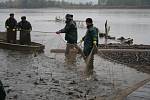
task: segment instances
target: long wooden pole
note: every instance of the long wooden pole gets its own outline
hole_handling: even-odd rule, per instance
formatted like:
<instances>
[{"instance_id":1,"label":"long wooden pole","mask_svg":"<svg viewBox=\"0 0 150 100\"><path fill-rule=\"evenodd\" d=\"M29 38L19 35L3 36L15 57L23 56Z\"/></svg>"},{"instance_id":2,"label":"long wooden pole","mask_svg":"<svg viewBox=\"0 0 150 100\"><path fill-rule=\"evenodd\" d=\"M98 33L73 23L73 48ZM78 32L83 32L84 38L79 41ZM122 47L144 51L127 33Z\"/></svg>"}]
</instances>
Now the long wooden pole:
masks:
<instances>
[{"instance_id":1,"label":"long wooden pole","mask_svg":"<svg viewBox=\"0 0 150 100\"><path fill-rule=\"evenodd\" d=\"M108 30L107 27L108 29L107 21L106 19L105 26L105 45L107 45L107 40L108 34Z\"/></svg>"}]
</instances>

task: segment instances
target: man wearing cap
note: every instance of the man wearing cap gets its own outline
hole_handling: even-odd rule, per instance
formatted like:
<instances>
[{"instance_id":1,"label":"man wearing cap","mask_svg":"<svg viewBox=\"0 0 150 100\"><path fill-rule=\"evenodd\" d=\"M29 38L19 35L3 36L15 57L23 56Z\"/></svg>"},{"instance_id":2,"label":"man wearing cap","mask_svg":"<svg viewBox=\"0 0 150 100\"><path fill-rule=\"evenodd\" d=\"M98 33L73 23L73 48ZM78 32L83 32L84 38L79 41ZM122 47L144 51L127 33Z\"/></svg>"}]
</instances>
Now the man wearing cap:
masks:
<instances>
[{"instance_id":1,"label":"man wearing cap","mask_svg":"<svg viewBox=\"0 0 150 100\"><path fill-rule=\"evenodd\" d=\"M25 16L23 16L22 15L21 20L18 24L18 30L20 30L20 44L25 45L30 45L31 41L31 38L30 33L32 29L32 27L30 23L30 22L27 21Z\"/></svg>"},{"instance_id":2,"label":"man wearing cap","mask_svg":"<svg viewBox=\"0 0 150 100\"><path fill-rule=\"evenodd\" d=\"M56 32L56 34L65 33L65 39L67 42L65 55L67 55L65 56L69 58L68 54L69 54L71 48L75 48L74 47L77 43L77 28L76 23L77 22L73 21L73 15L69 14L66 14L65 19L66 17L66 23L65 21L66 24L64 28Z\"/></svg>"},{"instance_id":3,"label":"man wearing cap","mask_svg":"<svg viewBox=\"0 0 150 100\"><path fill-rule=\"evenodd\" d=\"M15 18L14 19L14 15L15 14L11 13L9 18L7 19L5 23L5 27L7 30L7 42L10 43L16 43L16 35L17 31L16 30L17 26L17 22Z\"/></svg>"},{"instance_id":4,"label":"man wearing cap","mask_svg":"<svg viewBox=\"0 0 150 100\"><path fill-rule=\"evenodd\" d=\"M86 21L87 28L86 35L82 38L81 42L84 41L84 50L83 51L86 58L89 56L93 48L95 52L96 52L98 44L98 29L97 28L93 26L93 20L91 18L87 18ZM94 69L93 65L94 55L92 55L89 66L90 66L90 71L93 71L93 67Z\"/></svg>"}]
</instances>

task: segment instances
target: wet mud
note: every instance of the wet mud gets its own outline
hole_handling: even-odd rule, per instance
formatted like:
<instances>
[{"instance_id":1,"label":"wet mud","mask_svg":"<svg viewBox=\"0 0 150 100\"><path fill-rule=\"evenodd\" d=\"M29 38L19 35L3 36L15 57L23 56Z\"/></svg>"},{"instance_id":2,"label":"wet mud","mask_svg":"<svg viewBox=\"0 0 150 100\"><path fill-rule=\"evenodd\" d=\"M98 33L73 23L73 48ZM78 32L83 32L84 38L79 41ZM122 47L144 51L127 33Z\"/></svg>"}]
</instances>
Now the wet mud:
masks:
<instances>
[{"instance_id":1,"label":"wet mud","mask_svg":"<svg viewBox=\"0 0 150 100\"><path fill-rule=\"evenodd\" d=\"M103 48L99 50L98 54L99 56L112 62L117 62L115 63L123 64L129 67L134 68L139 71L150 74L150 52L149 45L130 45L132 46L124 45L126 46L122 45L110 45L105 49L104 47L100 47Z\"/></svg>"},{"instance_id":2,"label":"wet mud","mask_svg":"<svg viewBox=\"0 0 150 100\"><path fill-rule=\"evenodd\" d=\"M48 56L44 54L40 54L35 57L35 55L33 54L25 54L13 51L0 49L0 78L4 84L7 95L7 99L5 100L89 100L98 96L103 97L108 97L115 94L122 89L126 88L126 87L131 85L135 82L137 82L145 78L149 75L138 72L135 70L122 65L113 63L99 57L100 56L95 56L94 65L95 65L94 70L94 74L93 74L91 79L87 80L87 78L85 75L85 64L82 58L78 57L77 58L77 62L73 65L69 65L65 63L65 61L64 54L56 54L52 56Z\"/></svg>"}]
</instances>

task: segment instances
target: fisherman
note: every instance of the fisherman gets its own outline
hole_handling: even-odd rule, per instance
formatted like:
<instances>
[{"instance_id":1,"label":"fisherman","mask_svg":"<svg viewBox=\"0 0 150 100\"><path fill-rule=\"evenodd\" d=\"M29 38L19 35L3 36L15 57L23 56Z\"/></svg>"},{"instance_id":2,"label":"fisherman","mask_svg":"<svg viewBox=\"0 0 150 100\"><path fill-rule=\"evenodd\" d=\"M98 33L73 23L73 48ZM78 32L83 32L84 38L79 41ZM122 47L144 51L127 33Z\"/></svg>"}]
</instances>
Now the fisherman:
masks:
<instances>
[{"instance_id":1,"label":"fisherman","mask_svg":"<svg viewBox=\"0 0 150 100\"><path fill-rule=\"evenodd\" d=\"M17 29L16 31L17 27L17 22L15 18L14 19L14 15L15 14L11 13L9 18L7 19L5 23L5 27L7 30L7 42L10 43L16 43L16 37Z\"/></svg>"},{"instance_id":2,"label":"fisherman","mask_svg":"<svg viewBox=\"0 0 150 100\"><path fill-rule=\"evenodd\" d=\"M26 19L26 16L22 16L21 19L21 20L18 24L18 29L20 32L20 44L25 45L30 45L31 43L31 37L30 33L32 29L32 27L30 23L30 21L29 23Z\"/></svg>"},{"instance_id":3,"label":"fisherman","mask_svg":"<svg viewBox=\"0 0 150 100\"><path fill-rule=\"evenodd\" d=\"M93 67L94 53L98 52L97 51L98 41L98 28L94 27L93 24L93 20L91 18L87 18L86 20L87 30L86 35L82 38L81 42L84 41L84 50L83 51L84 53L86 61L88 57L92 51L93 48L93 53L91 57L89 65L86 66L91 69L86 70L88 71L88 74L92 74L93 72L94 65Z\"/></svg>"},{"instance_id":4,"label":"fisherman","mask_svg":"<svg viewBox=\"0 0 150 100\"><path fill-rule=\"evenodd\" d=\"M74 50L73 49L75 50L75 47L77 43L77 28L76 23L77 22L73 21L73 15L71 14L66 14L65 18L66 18L65 24L66 22L66 24L64 28L56 32L56 34L65 33L65 40L67 41L66 48L65 57L66 55L66 60L69 59L70 59L70 54L69 56L70 50Z\"/></svg>"},{"instance_id":5,"label":"fisherman","mask_svg":"<svg viewBox=\"0 0 150 100\"><path fill-rule=\"evenodd\" d=\"M0 79L0 100L5 100L6 94L6 92L5 91L2 83Z\"/></svg>"}]
</instances>

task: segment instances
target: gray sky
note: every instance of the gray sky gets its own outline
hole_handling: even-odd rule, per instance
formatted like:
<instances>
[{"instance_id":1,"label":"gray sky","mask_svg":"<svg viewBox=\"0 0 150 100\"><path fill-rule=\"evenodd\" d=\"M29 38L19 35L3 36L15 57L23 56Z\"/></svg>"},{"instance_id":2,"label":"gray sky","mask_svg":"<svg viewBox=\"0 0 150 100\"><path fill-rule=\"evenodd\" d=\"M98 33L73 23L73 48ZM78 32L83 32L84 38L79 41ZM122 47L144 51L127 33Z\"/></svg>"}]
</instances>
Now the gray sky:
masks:
<instances>
[{"instance_id":1,"label":"gray sky","mask_svg":"<svg viewBox=\"0 0 150 100\"><path fill-rule=\"evenodd\" d=\"M77 3L82 2L80 3L90 2L90 1L94 3L94 4L97 3L98 0L64 0L70 2Z\"/></svg>"},{"instance_id":2,"label":"gray sky","mask_svg":"<svg viewBox=\"0 0 150 100\"><path fill-rule=\"evenodd\" d=\"M5 0L0 0L1 1L7 1Z\"/></svg>"},{"instance_id":3,"label":"gray sky","mask_svg":"<svg viewBox=\"0 0 150 100\"><path fill-rule=\"evenodd\" d=\"M75 3L79 3L79 2L83 3L91 1L95 4L95 2L96 4L98 0L64 0L66 1ZM0 2L3 1L9 1L7 0L0 0ZM53 0L56 1L62 1L60 0Z\"/></svg>"}]
</instances>

